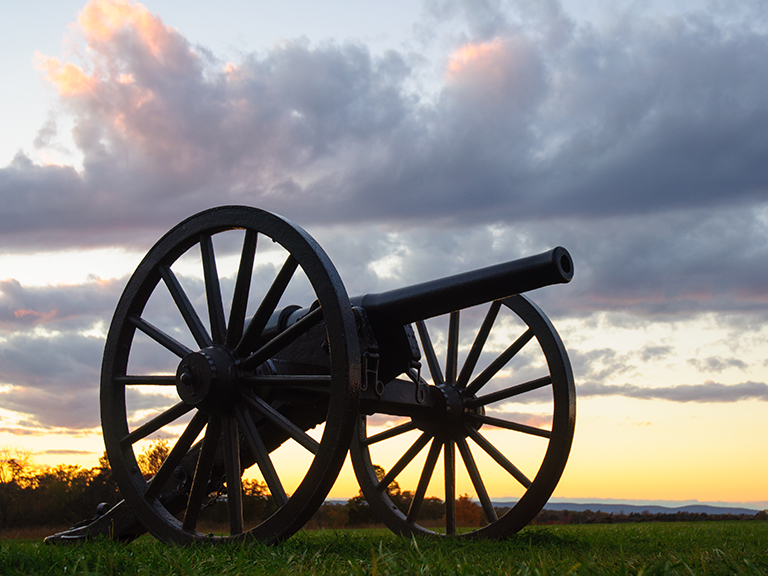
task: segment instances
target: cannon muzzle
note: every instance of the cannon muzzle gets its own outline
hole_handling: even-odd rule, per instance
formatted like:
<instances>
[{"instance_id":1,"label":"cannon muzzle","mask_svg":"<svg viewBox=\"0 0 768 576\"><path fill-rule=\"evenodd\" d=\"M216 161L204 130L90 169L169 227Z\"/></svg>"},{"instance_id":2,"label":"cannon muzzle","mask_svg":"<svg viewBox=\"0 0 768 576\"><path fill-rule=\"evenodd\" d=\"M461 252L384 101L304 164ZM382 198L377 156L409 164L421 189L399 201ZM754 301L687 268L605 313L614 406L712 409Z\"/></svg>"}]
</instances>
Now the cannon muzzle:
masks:
<instances>
[{"instance_id":1,"label":"cannon muzzle","mask_svg":"<svg viewBox=\"0 0 768 576\"><path fill-rule=\"evenodd\" d=\"M405 324L445 314L457 310L500 299L553 284L569 282L573 276L574 268L572 259L568 251L561 246L543 253L480 269L385 292L353 298L351 303L362 307L374 323Z\"/></svg>"}]
</instances>

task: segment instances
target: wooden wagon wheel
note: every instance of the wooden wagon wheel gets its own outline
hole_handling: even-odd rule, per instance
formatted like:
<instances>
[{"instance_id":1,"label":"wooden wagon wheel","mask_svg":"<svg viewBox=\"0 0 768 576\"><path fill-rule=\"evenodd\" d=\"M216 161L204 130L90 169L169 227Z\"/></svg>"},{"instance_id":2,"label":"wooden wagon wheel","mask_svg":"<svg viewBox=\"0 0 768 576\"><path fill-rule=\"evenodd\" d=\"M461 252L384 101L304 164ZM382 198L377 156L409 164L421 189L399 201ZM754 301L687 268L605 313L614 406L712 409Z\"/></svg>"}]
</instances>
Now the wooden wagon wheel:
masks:
<instances>
[{"instance_id":1,"label":"wooden wagon wheel","mask_svg":"<svg viewBox=\"0 0 768 576\"><path fill-rule=\"evenodd\" d=\"M342 466L355 424L360 383L358 342L352 310L340 278L324 251L304 230L280 217L254 208L230 206L212 209L193 216L169 231L147 254L129 281L117 307L106 342L101 379L101 417L108 456L124 499L150 532L163 541L185 543L201 540L226 541L252 537L269 543L286 538L304 525L325 499ZM274 513L248 526L243 518L243 487L254 486L242 477L246 471L260 475L268 486ZM152 437L172 438L170 453L151 479L145 478L136 462L140 446ZM197 529L201 511L217 497L226 502L229 536L205 535ZM274 451L281 446L298 453L307 462L305 475L291 484L274 460ZM227 280L218 276L217 263L231 264L237 272L227 316ZM311 310L289 307L275 315L293 291L309 296L298 304L312 305ZM263 266L257 258L264 250L273 258L275 250L282 251L279 261ZM301 343L319 339L322 345L303 353ZM286 374L279 371L288 356L294 368ZM197 283L190 281L190 265L200 271ZM263 298L249 304L261 285ZM228 250L235 253L228 260L220 255Z\"/></svg>"},{"instance_id":2,"label":"wooden wagon wheel","mask_svg":"<svg viewBox=\"0 0 768 576\"><path fill-rule=\"evenodd\" d=\"M575 391L570 364L559 336L545 314L525 296L519 295L491 303L473 341L460 339L458 311L450 315L446 344L445 373L440 366L425 323L416 323L433 384L428 387L435 407L429 415L381 423L382 415L360 416L350 452L359 484L375 516L396 533L498 538L518 531L533 519L550 497L564 469L571 446L575 420ZM465 492L478 500L484 515L473 505L479 525L470 531L457 532L457 519L467 512L456 508L457 489L463 481ZM445 501L442 518L422 520L432 477L437 497ZM498 514L489 494L516 499L505 513ZM526 408L528 402L549 414L514 415L514 411ZM469 349L460 371L458 348ZM492 329L502 333L502 338L491 338ZM378 417L378 430L368 432ZM509 334L515 330L511 345L507 346ZM483 353L484 348L494 348L491 353ZM400 494L391 489L398 483ZM508 321L515 320L517 329ZM499 339L506 343L499 348Z\"/></svg>"}]
</instances>

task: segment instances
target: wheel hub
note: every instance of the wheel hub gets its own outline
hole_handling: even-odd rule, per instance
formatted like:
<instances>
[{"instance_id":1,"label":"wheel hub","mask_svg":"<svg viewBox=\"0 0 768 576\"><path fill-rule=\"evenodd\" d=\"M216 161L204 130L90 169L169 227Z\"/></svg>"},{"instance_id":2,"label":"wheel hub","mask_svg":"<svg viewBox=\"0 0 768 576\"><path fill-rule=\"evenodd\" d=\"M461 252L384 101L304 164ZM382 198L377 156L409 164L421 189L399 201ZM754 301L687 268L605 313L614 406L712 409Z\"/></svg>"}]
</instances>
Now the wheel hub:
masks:
<instances>
[{"instance_id":1,"label":"wheel hub","mask_svg":"<svg viewBox=\"0 0 768 576\"><path fill-rule=\"evenodd\" d=\"M482 426L481 422L467 418L467 414L484 414L484 407L467 407L466 403L470 398L465 397L453 384L445 384L437 386L429 386L432 394L433 409L428 416L415 417L414 421L420 429L439 437L457 439L468 435L465 424L477 430Z\"/></svg>"},{"instance_id":2,"label":"wheel hub","mask_svg":"<svg viewBox=\"0 0 768 576\"><path fill-rule=\"evenodd\" d=\"M176 375L176 389L182 401L208 413L218 412L228 407L233 402L237 388L237 364L234 358L225 348L218 346L212 346L189 354L180 362Z\"/></svg>"},{"instance_id":3,"label":"wheel hub","mask_svg":"<svg viewBox=\"0 0 768 576\"><path fill-rule=\"evenodd\" d=\"M453 428L461 425L462 417L464 413L464 403L462 395L457 391L455 387L449 384L437 386L444 399L443 410L444 408L443 421Z\"/></svg>"}]
</instances>

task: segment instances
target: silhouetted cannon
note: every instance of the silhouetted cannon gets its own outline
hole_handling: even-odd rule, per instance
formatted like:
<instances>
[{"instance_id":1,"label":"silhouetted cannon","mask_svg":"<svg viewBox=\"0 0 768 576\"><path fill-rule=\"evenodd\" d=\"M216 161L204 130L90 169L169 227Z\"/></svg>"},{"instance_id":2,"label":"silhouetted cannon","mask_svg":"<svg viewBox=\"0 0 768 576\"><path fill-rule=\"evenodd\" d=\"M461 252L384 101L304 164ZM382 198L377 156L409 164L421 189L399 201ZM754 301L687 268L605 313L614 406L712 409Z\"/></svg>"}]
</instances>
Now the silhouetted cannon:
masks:
<instances>
[{"instance_id":1,"label":"silhouetted cannon","mask_svg":"<svg viewBox=\"0 0 768 576\"><path fill-rule=\"evenodd\" d=\"M547 502L565 467L575 425L575 396L572 373L565 349L549 319L521 293L572 279L573 263L565 248L409 287L350 299L335 268L318 244L301 228L276 215L255 208L226 206L196 214L169 231L149 252L130 279L117 306L106 342L101 375L101 416L107 455L125 501L86 525L47 538L49 542L80 540L101 534L127 540L147 530L165 542L226 541L254 538L267 542L279 542L301 528L324 502L349 452L360 487L376 517L398 534L424 533L463 537L499 537L523 528ZM154 477L144 477L136 456L149 438L172 438L172 449ZM257 518L247 506L254 478L266 485L272 512ZM206 534L206 509L215 504L226 507L228 536ZM424 502L443 496L443 516L437 529L425 528ZM463 493L478 501L473 530L456 532L467 516L467 498L456 498ZM446 331L439 317L447 314Z\"/></svg>"}]
</instances>

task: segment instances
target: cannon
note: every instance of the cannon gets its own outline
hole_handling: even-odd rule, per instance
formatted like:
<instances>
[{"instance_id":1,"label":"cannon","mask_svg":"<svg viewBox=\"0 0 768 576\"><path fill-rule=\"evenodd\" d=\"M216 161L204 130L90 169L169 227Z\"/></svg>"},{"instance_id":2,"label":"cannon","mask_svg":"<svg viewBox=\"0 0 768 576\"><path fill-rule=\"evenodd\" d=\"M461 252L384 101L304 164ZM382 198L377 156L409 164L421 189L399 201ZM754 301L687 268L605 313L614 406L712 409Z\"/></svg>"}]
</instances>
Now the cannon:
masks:
<instances>
[{"instance_id":1,"label":"cannon","mask_svg":"<svg viewBox=\"0 0 768 576\"><path fill-rule=\"evenodd\" d=\"M237 541L251 538L274 544L297 532L323 504L349 454L360 489L376 518L397 533L466 538L497 538L514 533L530 522L548 500L564 470L572 441L575 419L575 389L565 347L548 318L523 292L572 280L574 263L565 248L397 290L349 298L332 261L308 233L282 217L253 207L223 206L195 214L166 233L145 256L123 290L106 339L100 386L101 419L107 455L124 500L105 514L68 531L48 537L47 542L67 542L103 535L126 541L146 531L168 543ZM138 449L151 438L171 438L171 451L154 475L146 478L137 462ZM244 496L255 478L266 485L274 512L254 519L244 509ZM227 507L228 533L214 536L199 526L203 510L216 500ZM480 502L482 526L462 529L461 493ZM424 521L422 511L442 499L442 516ZM490 496L508 501L503 510Z\"/></svg>"}]
</instances>

